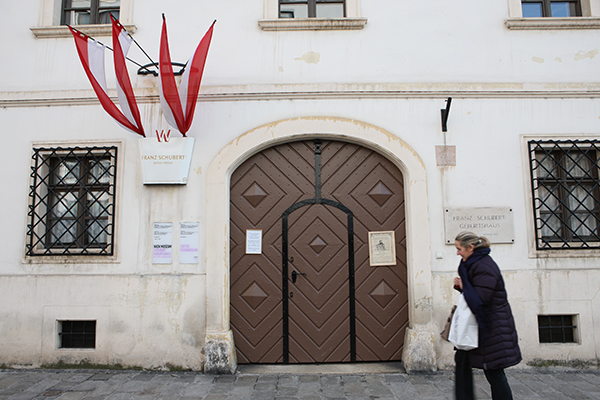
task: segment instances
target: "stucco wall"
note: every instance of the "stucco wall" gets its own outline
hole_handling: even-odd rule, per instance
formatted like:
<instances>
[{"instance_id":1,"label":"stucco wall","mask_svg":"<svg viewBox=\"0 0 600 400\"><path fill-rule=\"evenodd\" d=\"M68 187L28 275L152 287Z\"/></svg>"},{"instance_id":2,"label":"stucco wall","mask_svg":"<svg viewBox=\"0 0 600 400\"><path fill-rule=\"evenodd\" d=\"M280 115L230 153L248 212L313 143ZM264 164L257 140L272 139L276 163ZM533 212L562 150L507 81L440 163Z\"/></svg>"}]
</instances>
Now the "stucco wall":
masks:
<instances>
[{"instance_id":1,"label":"stucco wall","mask_svg":"<svg viewBox=\"0 0 600 400\"><path fill-rule=\"evenodd\" d=\"M193 126L188 134L196 140L187 186L143 186L139 156L139 138L121 129L99 106L82 69L71 38L36 39L29 27L39 25L38 1L28 0L6 4L0 20L5 29L0 45L9 55L0 67L0 122L3 144L0 148L2 174L0 242L4 249L0 264L0 299L2 304L0 362L29 365L86 359L100 363L118 363L160 368L170 365L201 369L206 338L228 332L227 283L227 188L229 177L236 165L264 146L304 135L328 135L373 146L401 165L408 157L392 145L401 142L421 164L423 202L407 217L415 234L408 237L414 252L413 281L424 282L425 289L412 287L412 322L435 334L429 340L438 367L452 365L451 348L436 335L454 299L450 284L458 263L453 246L445 245L443 208L511 206L514 216L515 244L494 245L492 254L505 274L525 359L597 358L599 312L597 290L598 254L590 251L559 258L539 259L532 252L531 208L528 168L523 156L525 137L559 137L600 138L600 61L596 30L522 31L507 30L502 21L508 17L508 3L467 0L458 5L436 0L427 5L389 0L361 0L361 15L369 20L362 31L264 32L256 23L263 15L263 0L244 1L231 7L223 2L160 3L168 21L172 56L177 62L186 60L213 19L217 19ZM120 145L116 217L117 258L109 262L24 259L31 152L33 144L66 145L111 142ZM177 252L171 265L152 264L152 222L200 222L200 263L179 265ZM63 316L70 318L98 315L99 347L94 351L57 351L54 322ZM536 314L541 313L579 314L580 343L569 345L538 345ZM143 121L148 133L168 128L158 105L157 78L136 76L134 66L129 66ZM156 58L161 19L156 4L134 0L131 21L137 27L135 38ZM437 167L435 145L456 145L456 167ZM440 130L440 110L448 96L453 98L446 136ZM268 126L296 119L285 131L269 131ZM107 54L108 85L113 89L112 56ZM133 47L129 57L144 63L145 57ZM233 146L242 146L234 156L223 157ZM223 201L216 223L213 204ZM215 161L223 171L208 177ZM345 121L340 130L330 121ZM263 135L248 135L263 128ZM218 248L211 239L221 237ZM210 192L215 183L222 191Z\"/></svg>"}]
</instances>

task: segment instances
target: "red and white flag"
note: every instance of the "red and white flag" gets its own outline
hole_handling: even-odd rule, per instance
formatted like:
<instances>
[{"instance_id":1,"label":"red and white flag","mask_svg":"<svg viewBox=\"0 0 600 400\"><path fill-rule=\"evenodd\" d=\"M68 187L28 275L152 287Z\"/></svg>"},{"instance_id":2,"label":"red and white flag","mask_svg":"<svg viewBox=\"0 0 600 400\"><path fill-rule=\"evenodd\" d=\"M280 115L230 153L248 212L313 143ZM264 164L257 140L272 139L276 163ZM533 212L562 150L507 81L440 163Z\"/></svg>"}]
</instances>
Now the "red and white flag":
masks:
<instances>
[{"instance_id":1,"label":"red and white flag","mask_svg":"<svg viewBox=\"0 0 600 400\"><path fill-rule=\"evenodd\" d=\"M108 114L112 116L122 127L132 132L145 137L144 129L139 122L139 113L134 99L133 103L134 107L131 106L132 103L128 103L129 112L131 119L125 116L117 106L113 103L108 94L106 80L104 54L105 56L105 46L95 41L91 38L83 33L75 30L69 27L74 37L77 50L84 69L93 88L102 106ZM124 89L125 94L129 90L132 98L133 93L129 79L127 74L128 88ZM124 70L124 55L121 50L119 53L123 57L122 64ZM120 82L118 86L127 86L127 85ZM115 65L118 57L115 51ZM137 120L133 117L137 113Z\"/></svg>"},{"instance_id":2,"label":"red and white flag","mask_svg":"<svg viewBox=\"0 0 600 400\"><path fill-rule=\"evenodd\" d=\"M201 80L213 31L214 22L202 39L186 66L181 82L180 87L178 92L173 71L169 49L167 35L166 20L163 14L163 24L160 45L159 68L160 75L159 82L161 105L165 119L172 126L178 129L184 137L191 125L195 110Z\"/></svg>"},{"instance_id":3,"label":"red and white flag","mask_svg":"<svg viewBox=\"0 0 600 400\"><path fill-rule=\"evenodd\" d=\"M127 70L125 61L133 40L127 33L122 25L110 14L112 25L112 29L114 53L114 64L117 81L117 90L120 107L124 114L131 123L137 127L142 134L144 133L143 127L141 121L139 110L132 87L130 78Z\"/></svg>"}]
</instances>

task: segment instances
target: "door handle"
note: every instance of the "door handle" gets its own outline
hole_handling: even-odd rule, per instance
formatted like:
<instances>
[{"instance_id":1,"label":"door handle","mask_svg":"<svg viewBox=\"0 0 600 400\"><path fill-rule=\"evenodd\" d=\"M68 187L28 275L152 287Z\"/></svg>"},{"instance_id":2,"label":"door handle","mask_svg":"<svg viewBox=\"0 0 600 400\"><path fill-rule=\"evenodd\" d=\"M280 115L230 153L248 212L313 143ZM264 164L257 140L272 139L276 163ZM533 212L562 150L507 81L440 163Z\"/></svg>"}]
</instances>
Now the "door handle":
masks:
<instances>
[{"instance_id":1,"label":"door handle","mask_svg":"<svg viewBox=\"0 0 600 400\"><path fill-rule=\"evenodd\" d=\"M305 276L308 274L304 273L299 273L295 271L293 271L291 275L292 275L292 282L295 283L296 283L297 277L298 275Z\"/></svg>"}]
</instances>

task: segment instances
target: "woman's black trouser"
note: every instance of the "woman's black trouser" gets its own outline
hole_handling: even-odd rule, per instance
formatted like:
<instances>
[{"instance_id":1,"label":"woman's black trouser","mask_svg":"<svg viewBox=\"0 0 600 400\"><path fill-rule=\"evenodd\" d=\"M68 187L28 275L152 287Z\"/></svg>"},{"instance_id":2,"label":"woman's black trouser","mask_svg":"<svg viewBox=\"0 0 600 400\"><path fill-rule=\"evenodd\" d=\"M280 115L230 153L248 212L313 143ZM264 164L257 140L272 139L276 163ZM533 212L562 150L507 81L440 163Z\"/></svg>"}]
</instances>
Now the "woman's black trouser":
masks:
<instances>
[{"instance_id":1,"label":"woman's black trouser","mask_svg":"<svg viewBox=\"0 0 600 400\"><path fill-rule=\"evenodd\" d=\"M470 366L469 356L467 351L457 350L455 356L455 392L456 400L474 400L473 378L471 364ZM497 369L495 370L484 370L484 373L490 385L493 400L513 400L512 393L503 369Z\"/></svg>"}]
</instances>

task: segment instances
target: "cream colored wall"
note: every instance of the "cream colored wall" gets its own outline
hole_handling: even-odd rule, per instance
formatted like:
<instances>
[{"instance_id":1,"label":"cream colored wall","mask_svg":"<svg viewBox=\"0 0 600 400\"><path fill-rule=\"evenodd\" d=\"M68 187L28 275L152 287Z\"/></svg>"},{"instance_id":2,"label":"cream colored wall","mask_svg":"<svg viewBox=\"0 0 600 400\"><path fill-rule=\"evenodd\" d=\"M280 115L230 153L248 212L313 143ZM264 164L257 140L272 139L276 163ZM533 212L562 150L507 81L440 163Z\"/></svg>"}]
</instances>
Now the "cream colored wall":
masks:
<instances>
[{"instance_id":1,"label":"cream colored wall","mask_svg":"<svg viewBox=\"0 0 600 400\"><path fill-rule=\"evenodd\" d=\"M436 335L454 299L449 284L458 264L453 247L445 245L443 211L445 207L511 206L515 220L515 244L493 246L493 256L505 273L526 359L598 358L600 313L595 292L598 254L586 250L576 256L542 259L532 249L528 168L523 155L524 138L566 136L599 139L600 92L597 30L512 31L502 23L509 15L509 3L468 0L448 8L448 2L434 0L425 8L418 2L361 0L359 15L369 20L361 31L264 32L257 23L265 15L264 0L241 1L233 8L223 2L198 2L182 7L176 2L160 4L167 17L173 59L184 62L215 17L217 21L194 122L189 134L197 139L187 186L143 186L139 160L139 138L121 129L99 106L80 64L71 38L37 39L28 27L41 25L53 0L24 0L3 5L0 22L10 34L0 35L0 46L9 55L0 66L0 124L3 144L0 148L0 167L3 171L0 215L3 252L0 261L0 302L5 318L0 318L0 353L8 362L27 365L86 358L101 363L120 363L164 368L167 364L197 368L205 362L205 343L212 341L230 342L228 298L228 179L235 167L256 151L283 141L320 135L358 143L386 154L406 174L411 328L407 347L424 342L425 353L407 352L405 361L430 367L451 365L451 349ZM89 144L99 140L118 143L120 164L117 197L117 256L109 260L34 260L24 258L31 151L33 143ZM200 263L179 265L177 253L171 266L151 263L152 222L174 222L174 247L179 246L176 231L179 222L200 221ZM54 349L56 318L80 318L97 315L101 347L94 351L65 352ZM539 345L535 336L536 313L578 313L582 342L574 345ZM157 53L161 19L151 2L128 1L125 15L136 27L135 38L155 57ZM168 129L158 105L157 79L135 75L136 66L129 69L147 131ZM437 167L435 145L456 145L456 167ZM448 96L453 98L446 136L440 130L440 110ZM108 53L107 70L112 96L116 94ZM133 48L130 57L145 63L140 50Z\"/></svg>"},{"instance_id":2,"label":"cream colored wall","mask_svg":"<svg viewBox=\"0 0 600 400\"><path fill-rule=\"evenodd\" d=\"M3 365L26 365L54 364L60 362L76 364L84 360L93 364L134 366L162 369L172 366L199 370L203 368L204 322L203 315L197 311L205 305L204 277L188 275L144 275L131 275L111 276L104 275L70 276L0 276L0 299L4 306L0 312L0 330L4 338L0 347ZM96 320L96 349L59 349L57 326L58 320Z\"/></svg>"}]
</instances>

